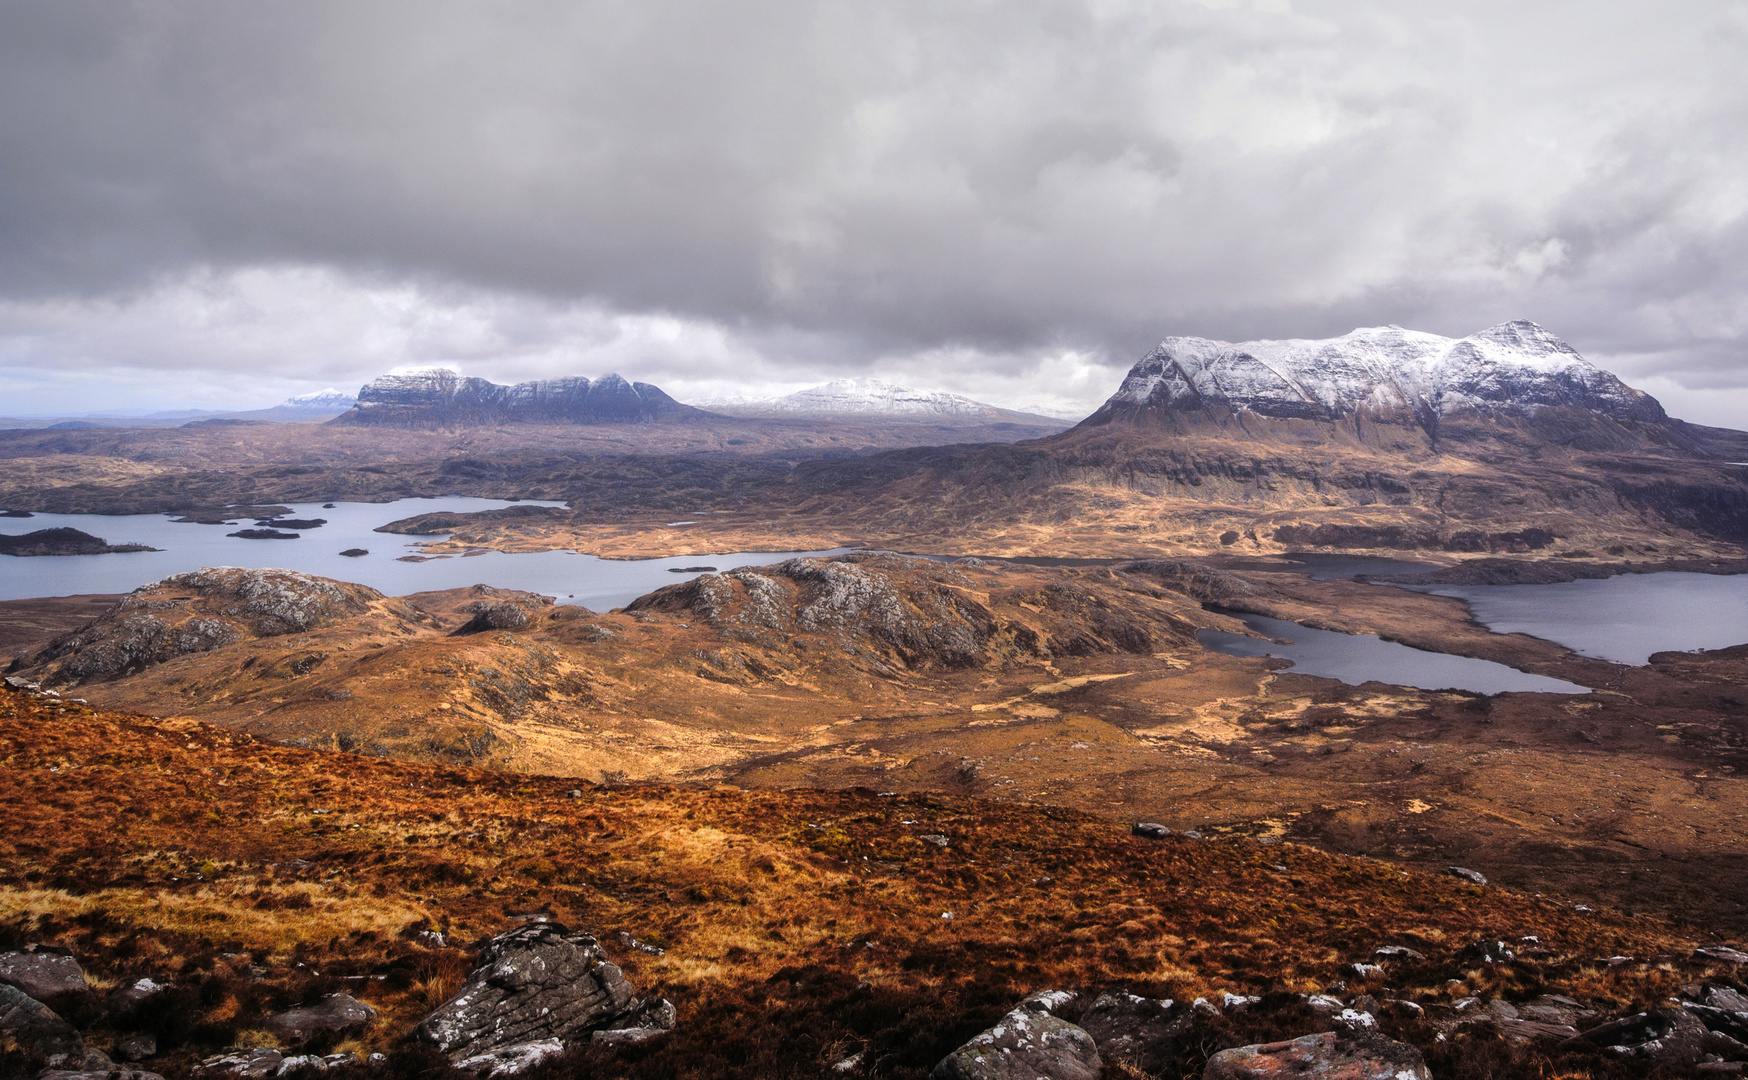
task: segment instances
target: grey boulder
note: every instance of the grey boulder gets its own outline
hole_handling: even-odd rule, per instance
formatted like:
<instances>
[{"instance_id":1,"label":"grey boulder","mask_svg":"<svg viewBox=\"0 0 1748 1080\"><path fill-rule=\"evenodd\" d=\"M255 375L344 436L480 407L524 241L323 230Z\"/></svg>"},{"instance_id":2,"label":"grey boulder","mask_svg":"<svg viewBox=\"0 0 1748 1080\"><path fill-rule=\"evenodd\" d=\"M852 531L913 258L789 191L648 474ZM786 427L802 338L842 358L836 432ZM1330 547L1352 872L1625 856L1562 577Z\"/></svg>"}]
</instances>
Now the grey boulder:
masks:
<instances>
[{"instance_id":1,"label":"grey boulder","mask_svg":"<svg viewBox=\"0 0 1748 1080\"><path fill-rule=\"evenodd\" d=\"M1659 1065L1689 1065L1699 1062L1706 1051L1710 1033L1704 1024L1685 1010L1677 1008L1660 1008L1646 1012L1637 1013L1584 1032L1580 1038L1620 1056L1644 1060Z\"/></svg>"},{"instance_id":2,"label":"grey boulder","mask_svg":"<svg viewBox=\"0 0 1748 1080\"><path fill-rule=\"evenodd\" d=\"M514 1076L563 1053L564 1045L558 1039L546 1039L533 1042L510 1045L462 1060L455 1066L462 1071L476 1073L488 1080L499 1077Z\"/></svg>"},{"instance_id":3,"label":"grey boulder","mask_svg":"<svg viewBox=\"0 0 1748 1080\"><path fill-rule=\"evenodd\" d=\"M459 1063L508 1047L556 1039L561 1043L585 1040L593 1031L639 1025L634 1018L644 1009L618 967L606 961L594 936L572 933L556 922L535 922L513 929L490 940L481 950L478 963L458 992L419 1024L414 1036Z\"/></svg>"},{"instance_id":4,"label":"grey boulder","mask_svg":"<svg viewBox=\"0 0 1748 1080\"><path fill-rule=\"evenodd\" d=\"M345 994L335 994L313 1005L297 1008L266 1018L262 1025L263 1030L288 1043L302 1043L323 1034L343 1035L363 1029L373 1022L377 1014L375 1009Z\"/></svg>"},{"instance_id":5,"label":"grey boulder","mask_svg":"<svg viewBox=\"0 0 1748 1080\"><path fill-rule=\"evenodd\" d=\"M166 990L166 986L149 978L142 978L121 984L109 994L108 1008L111 1024L126 1025L138 1019L142 1009L149 1001Z\"/></svg>"},{"instance_id":6,"label":"grey boulder","mask_svg":"<svg viewBox=\"0 0 1748 1080\"><path fill-rule=\"evenodd\" d=\"M1164 1073L1177 1057L1183 1040L1192 1022L1189 1010L1176 1007L1172 1001L1144 998L1122 991L1103 993L1079 1019L1079 1026L1092 1036L1103 1059L1108 1062L1122 1062L1148 1073Z\"/></svg>"},{"instance_id":7,"label":"grey boulder","mask_svg":"<svg viewBox=\"0 0 1748 1080\"><path fill-rule=\"evenodd\" d=\"M0 1041L16 1043L29 1059L45 1065L63 1066L76 1057L82 1062L85 1048L79 1032L52 1010L11 985L0 984Z\"/></svg>"},{"instance_id":8,"label":"grey boulder","mask_svg":"<svg viewBox=\"0 0 1748 1080\"><path fill-rule=\"evenodd\" d=\"M124 1038L116 1044L116 1053L126 1061L140 1061L153 1056L158 1052L156 1038L149 1034L136 1034Z\"/></svg>"},{"instance_id":9,"label":"grey boulder","mask_svg":"<svg viewBox=\"0 0 1748 1080\"><path fill-rule=\"evenodd\" d=\"M644 1004L613 1023L611 1027L593 1032L590 1040L597 1043L619 1044L643 1042L673 1030L677 1023L677 1014L673 1004L666 999L658 999Z\"/></svg>"},{"instance_id":10,"label":"grey boulder","mask_svg":"<svg viewBox=\"0 0 1748 1080\"><path fill-rule=\"evenodd\" d=\"M1007 1014L997 1025L978 1035L943 1059L931 1072L931 1080L1036 1080L1042 1076L1054 1080L1099 1080L1103 1073L1103 1064L1094 1038L1080 1027L1042 1011L1021 1007Z\"/></svg>"},{"instance_id":11,"label":"grey boulder","mask_svg":"<svg viewBox=\"0 0 1748 1080\"><path fill-rule=\"evenodd\" d=\"M83 970L71 954L63 950L42 946L30 946L23 950L0 954L0 983L7 984L40 1001L60 993L85 990L88 986Z\"/></svg>"},{"instance_id":12,"label":"grey boulder","mask_svg":"<svg viewBox=\"0 0 1748 1080\"><path fill-rule=\"evenodd\" d=\"M1326 1032L1281 1042L1253 1045L1221 1051L1209 1059L1203 1074L1204 1080L1258 1080L1291 1077L1297 1080L1431 1080L1431 1074L1415 1047L1374 1034L1354 1035Z\"/></svg>"},{"instance_id":13,"label":"grey boulder","mask_svg":"<svg viewBox=\"0 0 1748 1080\"><path fill-rule=\"evenodd\" d=\"M248 1048L205 1059L201 1067L203 1071L212 1071L250 1079L276 1076L285 1058L279 1051L265 1048Z\"/></svg>"}]
</instances>

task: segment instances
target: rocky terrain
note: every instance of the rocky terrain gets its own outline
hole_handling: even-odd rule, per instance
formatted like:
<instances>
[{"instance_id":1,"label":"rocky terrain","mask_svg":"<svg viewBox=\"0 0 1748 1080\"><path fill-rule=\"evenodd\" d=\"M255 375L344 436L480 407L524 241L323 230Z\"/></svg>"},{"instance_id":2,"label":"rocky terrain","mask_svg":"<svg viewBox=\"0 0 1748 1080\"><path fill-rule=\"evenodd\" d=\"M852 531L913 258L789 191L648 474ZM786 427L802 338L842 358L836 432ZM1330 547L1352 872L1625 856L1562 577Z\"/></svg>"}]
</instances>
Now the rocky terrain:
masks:
<instances>
[{"instance_id":1,"label":"rocky terrain","mask_svg":"<svg viewBox=\"0 0 1748 1080\"><path fill-rule=\"evenodd\" d=\"M1739 1059L1744 955L1670 923L1298 846L1239 838L1200 838L1062 809L944 796L587 783L277 747L194 721L158 721L0 689L0 1075L28 1075L58 1055L61 1077L484 1076L508 1065L531 1077L1007 1076L978 1066L992 1045L1027 1065L1050 1053L1055 1076L1230 1078L1294 1058L1439 1077L1708 1076L1705 1058Z\"/></svg>"},{"instance_id":2,"label":"rocky terrain","mask_svg":"<svg viewBox=\"0 0 1748 1080\"><path fill-rule=\"evenodd\" d=\"M1535 638L1487 633L1456 599L1344 580L1318 581L1262 563L1228 570L1210 563L1144 561L1077 567L856 555L709 574L604 614L487 586L387 599L364 591L326 622L287 633L263 633L237 597L196 595L173 581L150 587L88 627L29 651L9 677L116 709L198 718L281 742L378 756L607 780L728 781L747 786L956 793L1074 808L1214 835L1286 838L1432 870L1457 862L1509 885L1748 931L1748 851L1737 814L1748 799L1747 670L1738 650L1657 656L1644 668L1594 661ZM1590 695L1425 691L1374 683L1355 687L1279 669L1279 661L1209 653L1194 636L1201 627L1242 632L1245 612L1490 660L1597 689ZM152 636L131 627L145 613L165 627Z\"/></svg>"}]
</instances>

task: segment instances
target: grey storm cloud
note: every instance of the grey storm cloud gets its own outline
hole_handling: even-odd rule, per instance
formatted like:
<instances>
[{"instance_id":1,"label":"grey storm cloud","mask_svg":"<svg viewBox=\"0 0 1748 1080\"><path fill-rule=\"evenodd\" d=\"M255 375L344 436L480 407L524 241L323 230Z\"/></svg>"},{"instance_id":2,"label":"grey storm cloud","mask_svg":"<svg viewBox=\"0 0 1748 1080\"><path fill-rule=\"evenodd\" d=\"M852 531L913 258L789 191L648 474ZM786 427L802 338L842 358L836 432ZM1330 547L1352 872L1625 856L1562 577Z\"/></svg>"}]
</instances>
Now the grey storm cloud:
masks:
<instances>
[{"instance_id":1,"label":"grey storm cloud","mask_svg":"<svg viewBox=\"0 0 1748 1080\"><path fill-rule=\"evenodd\" d=\"M1535 318L1622 373L1677 388L1748 388L1748 4L1726 3L1127 2L1123 0L620 2L9 2L0 16L0 389L70 367L205 372L217 380L354 378L394 362L456 361L497 377L597 362L701 388L753 377L789 383L844 373L915 372L1019 401L1039 380L1084 380L1084 394L1162 335L1315 336L1387 322L1458 335L1516 316Z\"/></svg>"}]
</instances>

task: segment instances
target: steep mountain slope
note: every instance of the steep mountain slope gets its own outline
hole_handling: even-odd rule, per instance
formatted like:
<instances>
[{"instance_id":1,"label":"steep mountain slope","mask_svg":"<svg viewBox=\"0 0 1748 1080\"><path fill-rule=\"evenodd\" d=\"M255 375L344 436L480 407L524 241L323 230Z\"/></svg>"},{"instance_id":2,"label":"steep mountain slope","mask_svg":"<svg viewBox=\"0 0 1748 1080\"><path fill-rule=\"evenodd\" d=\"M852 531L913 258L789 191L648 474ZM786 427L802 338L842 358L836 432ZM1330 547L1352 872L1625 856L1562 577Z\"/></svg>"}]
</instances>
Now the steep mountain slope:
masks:
<instances>
[{"instance_id":1,"label":"steep mountain slope","mask_svg":"<svg viewBox=\"0 0 1748 1080\"><path fill-rule=\"evenodd\" d=\"M1069 425L1055 418L1000 408L957 395L899 385L872 379L856 378L833 381L775 399L710 403L711 410L727 415L753 417L877 418L897 422L906 421L981 424L1012 422L1048 429L1061 429Z\"/></svg>"},{"instance_id":2,"label":"steep mountain slope","mask_svg":"<svg viewBox=\"0 0 1748 1080\"><path fill-rule=\"evenodd\" d=\"M677 402L651 383L632 383L613 373L594 380L579 377L506 385L475 378L465 378L450 370L436 369L407 374L381 376L359 390L357 405L334 422L343 424L418 427L460 427L514 422L531 423L614 424L681 421L702 418L707 414Z\"/></svg>"},{"instance_id":3,"label":"steep mountain slope","mask_svg":"<svg viewBox=\"0 0 1748 1080\"><path fill-rule=\"evenodd\" d=\"M1119 389L1087 423L1099 424L1138 417L1151 410L1186 413L1248 412L1265 418L1335 421L1366 412L1379 420L1416 423L1434 433L1441 418L1465 412L1533 416L1552 408L1579 409L1616 420L1661 423L1668 419L1658 401L1581 358L1573 348L1533 322L1516 320L1458 340L1392 326L1359 329L1334 340L1255 341L1237 344L1190 337L1169 338L1134 365Z\"/></svg>"}]
</instances>

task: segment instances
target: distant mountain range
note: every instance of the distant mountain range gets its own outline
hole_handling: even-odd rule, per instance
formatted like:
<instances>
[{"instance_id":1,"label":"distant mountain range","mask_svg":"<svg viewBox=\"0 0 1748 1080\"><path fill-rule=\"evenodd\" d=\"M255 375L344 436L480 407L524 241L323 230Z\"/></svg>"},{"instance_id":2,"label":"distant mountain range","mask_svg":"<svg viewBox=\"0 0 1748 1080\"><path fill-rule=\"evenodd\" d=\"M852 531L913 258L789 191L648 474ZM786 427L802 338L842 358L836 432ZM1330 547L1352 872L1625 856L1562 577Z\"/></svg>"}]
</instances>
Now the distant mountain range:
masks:
<instances>
[{"instance_id":1,"label":"distant mountain range","mask_svg":"<svg viewBox=\"0 0 1748 1080\"><path fill-rule=\"evenodd\" d=\"M360 389L356 405L334 421L339 424L414 427L446 427L525 422L540 423L612 424L682 421L706 417L706 412L679 403L653 384L629 382L615 373L593 380L579 377L504 385L442 369L431 370L379 377Z\"/></svg>"},{"instance_id":2,"label":"distant mountain range","mask_svg":"<svg viewBox=\"0 0 1748 1080\"><path fill-rule=\"evenodd\" d=\"M904 386L873 379L855 378L837 380L781 397L752 400L738 398L718 399L701 402L700 406L718 414L750 418L807 418L876 419L888 422L964 424L985 424L1007 422L1058 427L1068 426L1058 418L999 408L963 396Z\"/></svg>"},{"instance_id":3,"label":"distant mountain range","mask_svg":"<svg viewBox=\"0 0 1748 1080\"><path fill-rule=\"evenodd\" d=\"M0 418L0 429L55 429L66 430L100 428L174 427L196 424L321 422L332 418L351 408L356 402L355 396L334 388L295 396L276 406L250 410L169 410L143 414L112 412L29 418Z\"/></svg>"}]
</instances>

